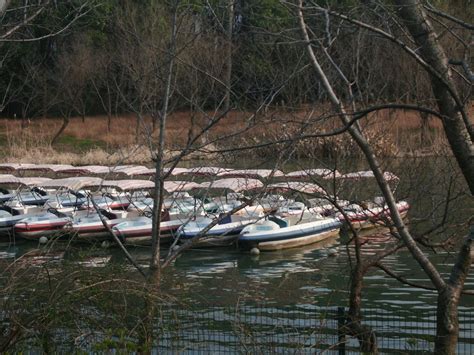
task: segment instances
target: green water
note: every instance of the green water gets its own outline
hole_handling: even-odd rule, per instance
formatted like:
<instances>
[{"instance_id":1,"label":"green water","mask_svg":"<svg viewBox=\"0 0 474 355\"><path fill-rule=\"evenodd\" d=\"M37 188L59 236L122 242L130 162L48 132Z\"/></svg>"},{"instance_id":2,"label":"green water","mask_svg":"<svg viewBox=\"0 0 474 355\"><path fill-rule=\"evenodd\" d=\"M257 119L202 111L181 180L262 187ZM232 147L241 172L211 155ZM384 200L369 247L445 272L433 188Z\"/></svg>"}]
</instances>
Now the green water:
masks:
<instances>
[{"instance_id":1,"label":"green water","mask_svg":"<svg viewBox=\"0 0 474 355\"><path fill-rule=\"evenodd\" d=\"M347 306L349 290L350 255L354 253L352 246L346 247L347 235L306 247L266 253L254 256L234 248L199 249L187 251L163 271L161 287L163 298L156 302L167 305L160 317L154 316L152 329L168 329L153 349L158 352L242 352L306 352L311 353L316 343L324 348L338 341L333 334L323 341L313 339L318 324L324 319L334 323L333 317L320 313L331 311L338 306ZM3 270L1 281L6 289L12 278L29 280L18 293L12 292L5 294L25 299L23 307L33 314L44 307L48 310L46 319L51 319L50 329L41 331L22 344L25 348L44 349L44 333L49 345L68 350L77 345L85 351L105 350L99 346L115 348L121 342L136 344L140 315L146 305L145 296L135 293L125 280L141 283L143 279L127 261L119 249L96 246L78 246L64 242L40 247L36 244L14 241L0 245L0 259ZM364 280L363 304L366 314L365 322L377 330L383 352L401 352L408 350L431 351L435 326L436 292L403 285L379 270L370 270ZM409 225L414 234L419 234L445 220L432 238L439 240L454 233L459 241L467 231L466 220L473 215L473 205L461 180L449 159L398 162L389 169L403 178L396 191L398 198L410 201ZM383 264L409 281L429 286L430 282L419 266L407 251L402 250L385 258ZM458 353L471 353L474 349L474 296L463 296L461 300L461 333ZM392 242L385 230L364 236L363 257L369 257ZM425 251L444 277L448 277L455 255L456 247L448 250ZM340 187L351 198L375 193L376 187L365 181ZM145 269L149 263L150 251L146 247L130 249L132 256ZM112 287L89 292L88 285L113 279ZM346 170L363 168L360 162L346 162ZM76 340L89 332L97 335L78 345ZM466 289L474 289L474 278L471 272L466 281ZM182 328L170 330L162 325L178 322ZM83 294L69 291L84 288ZM243 337L250 348L242 347ZM9 318L4 315L2 324L8 323ZM104 339L112 339L111 344L105 343ZM352 339L347 346L355 346ZM16 302L15 307L21 307L22 303ZM34 321L30 327L39 327Z\"/></svg>"}]
</instances>

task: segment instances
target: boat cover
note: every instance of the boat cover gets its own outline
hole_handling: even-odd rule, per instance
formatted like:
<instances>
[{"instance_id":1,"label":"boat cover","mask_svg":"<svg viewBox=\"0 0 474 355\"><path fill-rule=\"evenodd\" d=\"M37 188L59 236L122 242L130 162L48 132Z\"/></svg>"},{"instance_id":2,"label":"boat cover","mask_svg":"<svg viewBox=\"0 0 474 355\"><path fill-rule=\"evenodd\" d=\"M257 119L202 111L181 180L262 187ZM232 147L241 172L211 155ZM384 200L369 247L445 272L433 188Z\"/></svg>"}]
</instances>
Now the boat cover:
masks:
<instances>
[{"instance_id":1,"label":"boat cover","mask_svg":"<svg viewBox=\"0 0 474 355\"><path fill-rule=\"evenodd\" d=\"M314 176L322 177L324 179L328 179L337 178L341 176L340 172L336 170L327 169L323 168L319 168L317 169L310 169L295 171L285 174L286 177L293 178L302 178Z\"/></svg>"},{"instance_id":2,"label":"boat cover","mask_svg":"<svg viewBox=\"0 0 474 355\"><path fill-rule=\"evenodd\" d=\"M218 173L218 177L239 177L246 178L244 177L251 178L267 178L273 175L273 177L279 177L284 176L283 172L279 170L265 169L242 169L240 170L231 170L225 171Z\"/></svg>"},{"instance_id":3,"label":"boat cover","mask_svg":"<svg viewBox=\"0 0 474 355\"><path fill-rule=\"evenodd\" d=\"M265 185L259 180L250 178L225 178L227 179L222 179L209 182L201 183L201 187L202 186L209 189L222 189L231 190L235 192L239 192L248 190L252 190L261 188Z\"/></svg>"},{"instance_id":4,"label":"boat cover","mask_svg":"<svg viewBox=\"0 0 474 355\"><path fill-rule=\"evenodd\" d=\"M325 194L325 190L318 185L313 183L309 183L298 181L299 182L293 181L283 182L271 184L267 186L267 190L286 191L294 191L303 193L314 194L314 193Z\"/></svg>"}]
</instances>

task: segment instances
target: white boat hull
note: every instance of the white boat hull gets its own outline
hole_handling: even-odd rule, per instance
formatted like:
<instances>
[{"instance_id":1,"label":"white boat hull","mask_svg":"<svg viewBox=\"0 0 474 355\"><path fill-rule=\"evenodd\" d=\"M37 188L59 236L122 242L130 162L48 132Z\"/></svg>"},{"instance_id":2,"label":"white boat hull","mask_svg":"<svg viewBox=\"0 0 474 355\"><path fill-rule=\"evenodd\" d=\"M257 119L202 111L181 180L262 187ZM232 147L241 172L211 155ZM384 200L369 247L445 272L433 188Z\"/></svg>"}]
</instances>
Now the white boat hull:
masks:
<instances>
[{"instance_id":1,"label":"white boat hull","mask_svg":"<svg viewBox=\"0 0 474 355\"><path fill-rule=\"evenodd\" d=\"M151 219L149 223L134 227L119 228L113 228L114 233L123 240L124 244L131 245L152 245L152 230ZM176 231L182 224L182 222L178 220L173 220L171 221L166 221L161 223L160 244L164 244L172 242L174 235ZM118 224L117 227L121 227Z\"/></svg>"},{"instance_id":2,"label":"white boat hull","mask_svg":"<svg viewBox=\"0 0 474 355\"><path fill-rule=\"evenodd\" d=\"M62 226L55 228L47 229L43 228L39 229L15 229L14 231L15 235L24 239L31 240L37 240L42 237L62 237L67 235L67 231Z\"/></svg>"},{"instance_id":3,"label":"white boat hull","mask_svg":"<svg viewBox=\"0 0 474 355\"><path fill-rule=\"evenodd\" d=\"M210 229L204 236L200 237L200 239L194 243L193 247L219 247L228 246L234 244L239 236L239 234L243 228L250 224L255 223L258 219L244 219L238 221L220 224L217 224ZM213 221L208 218L203 218L199 223L193 222L183 225L178 231L178 233L181 243L201 235L202 231Z\"/></svg>"},{"instance_id":4,"label":"white boat hull","mask_svg":"<svg viewBox=\"0 0 474 355\"><path fill-rule=\"evenodd\" d=\"M77 224L73 223L68 229L69 233L71 233L76 241L85 242L97 242L106 240L110 240L113 238L108 230L104 226L101 221L96 221L91 223ZM120 223L126 221L126 219L114 219L112 220L107 220L107 225L111 228Z\"/></svg>"},{"instance_id":5,"label":"white boat hull","mask_svg":"<svg viewBox=\"0 0 474 355\"><path fill-rule=\"evenodd\" d=\"M29 222L21 221L16 224L13 229L15 236L30 240L36 240L42 237L61 237L67 235L67 230L64 228L71 222L69 218L58 218L53 220L37 222Z\"/></svg>"},{"instance_id":6,"label":"white boat hull","mask_svg":"<svg viewBox=\"0 0 474 355\"><path fill-rule=\"evenodd\" d=\"M391 221L390 213L388 208L379 208L374 212L369 210L365 213L349 213L348 216L351 224L355 230L363 230L384 227L387 225L387 221ZM402 218L406 218L409 209L409 205L405 202L398 202L397 206L399 213ZM349 228L347 222L341 214L340 220L346 222L346 228Z\"/></svg>"},{"instance_id":7,"label":"white boat hull","mask_svg":"<svg viewBox=\"0 0 474 355\"><path fill-rule=\"evenodd\" d=\"M327 219L303 223L287 227L286 226L275 229L259 230L257 224L254 228L244 229L238 239L238 243L241 248L248 250L253 248L257 248L263 251L268 251L299 247L315 243L339 234L341 223L336 219L329 218Z\"/></svg>"},{"instance_id":8,"label":"white boat hull","mask_svg":"<svg viewBox=\"0 0 474 355\"><path fill-rule=\"evenodd\" d=\"M308 245L316 243L339 235L339 229L336 229L325 232L298 238L285 240L266 242L258 243L257 248L263 251L272 251L284 249L294 248Z\"/></svg>"}]
</instances>

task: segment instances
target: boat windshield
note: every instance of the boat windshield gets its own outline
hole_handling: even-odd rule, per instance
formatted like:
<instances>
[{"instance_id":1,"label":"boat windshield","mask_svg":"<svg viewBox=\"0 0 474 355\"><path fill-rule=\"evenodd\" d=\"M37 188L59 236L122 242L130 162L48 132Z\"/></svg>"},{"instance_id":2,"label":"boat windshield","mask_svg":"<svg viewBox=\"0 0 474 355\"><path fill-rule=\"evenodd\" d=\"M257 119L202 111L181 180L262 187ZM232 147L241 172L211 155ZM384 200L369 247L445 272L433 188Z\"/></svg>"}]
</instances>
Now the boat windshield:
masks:
<instances>
[{"instance_id":1,"label":"boat windshield","mask_svg":"<svg viewBox=\"0 0 474 355\"><path fill-rule=\"evenodd\" d=\"M10 216L13 216L8 212L4 210L0 210L0 218L12 217Z\"/></svg>"}]
</instances>

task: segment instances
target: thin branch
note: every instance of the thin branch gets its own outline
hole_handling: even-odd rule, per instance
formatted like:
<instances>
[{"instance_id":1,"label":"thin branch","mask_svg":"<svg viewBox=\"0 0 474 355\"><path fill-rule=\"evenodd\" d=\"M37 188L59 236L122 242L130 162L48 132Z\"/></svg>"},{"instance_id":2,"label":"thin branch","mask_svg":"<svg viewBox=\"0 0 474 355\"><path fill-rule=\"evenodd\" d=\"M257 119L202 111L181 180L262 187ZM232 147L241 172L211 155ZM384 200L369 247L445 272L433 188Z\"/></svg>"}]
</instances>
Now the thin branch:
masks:
<instances>
[{"instance_id":1,"label":"thin branch","mask_svg":"<svg viewBox=\"0 0 474 355\"><path fill-rule=\"evenodd\" d=\"M409 281L403 277L396 274L379 262L378 262L373 266L377 267L386 273L386 274L395 279L401 283L414 287L433 291L437 291L437 289L436 288L431 286L418 284L413 282Z\"/></svg>"},{"instance_id":2,"label":"thin branch","mask_svg":"<svg viewBox=\"0 0 474 355\"><path fill-rule=\"evenodd\" d=\"M424 5L424 8L433 13L441 17L449 20L469 30L474 31L474 24L469 23L462 20L438 9L428 2L427 1L427 5Z\"/></svg>"},{"instance_id":3,"label":"thin branch","mask_svg":"<svg viewBox=\"0 0 474 355\"><path fill-rule=\"evenodd\" d=\"M0 37L0 42L32 42L37 41L56 36L64 32L68 29L78 20L89 13L92 9L88 9L87 11L82 12L75 16L72 20L68 22L68 24L59 30L58 31L41 36L32 38L16 39L9 39L5 37L5 35ZM76 11L78 12L82 11L88 4L87 2L81 5L81 7Z\"/></svg>"},{"instance_id":4,"label":"thin branch","mask_svg":"<svg viewBox=\"0 0 474 355\"><path fill-rule=\"evenodd\" d=\"M306 9L313 9L320 12L324 12L326 11L331 15L339 18L362 28L366 29L383 37L398 45L403 50L416 60L427 72L435 77L441 83L446 87L457 106L458 111L460 112L467 130L472 138L474 135L474 128L471 126L470 121L461 99L458 95L456 91L444 77L441 73L440 73L431 65L422 58L415 50L411 48L402 41L394 36L379 28L358 20L353 19L341 13L323 8L318 5L310 7L306 7Z\"/></svg>"},{"instance_id":5,"label":"thin branch","mask_svg":"<svg viewBox=\"0 0 474 355\"><path fill-rule=\"evenodd\" d=\"M120 248L124 253L126 257L135 268L139 271L142 276L146 278L146 274L145 273L141 268L135 261L123 244L117 236L111 229L106 220L100 211L100 209L94 200L92 195L90 194L88 195L90 201L91 201L92 205L98 214L99 217L104 227L109 233L115 241Z\"/></svg>"},{"instance_id":6,"label":"thin branch","mask_svg":"<svg viewBox=\"0 0 474 355\"><path fill-rule=\"evenodd\" d=\"M4 40L10 36L22 27L25 26L42 13L46 7L47 6L49 5L49 0L44 4L38 10L28 17L23 20L23 21L12 28L0 37L0 41Z\"/></svg>"},{"instance_id":7,"label":"thin branch","mask_svg":"<svg viewBox=\"0 0 474 355\"><path fill-rule=\"evenodd\" d=\"M437 291L436 288L425 285L420 285L420 284L409 281L403 277L396 274L381 263L378 263L374 265L383 271L388 275L403 284L414 287L433 291ZM467 295L471 295L474 296L474 290L464 290L460 293Z\"/></svg>"}]
</instances>

